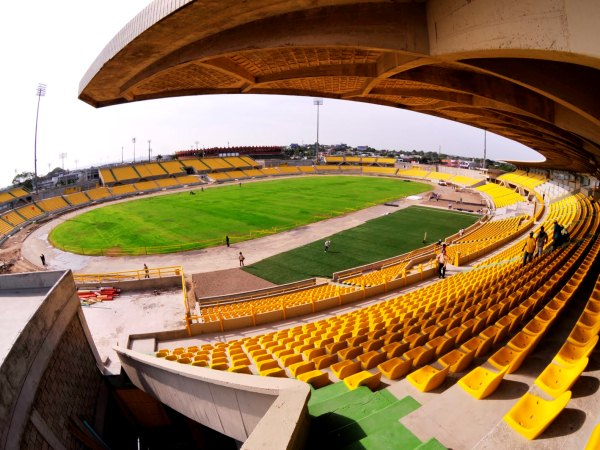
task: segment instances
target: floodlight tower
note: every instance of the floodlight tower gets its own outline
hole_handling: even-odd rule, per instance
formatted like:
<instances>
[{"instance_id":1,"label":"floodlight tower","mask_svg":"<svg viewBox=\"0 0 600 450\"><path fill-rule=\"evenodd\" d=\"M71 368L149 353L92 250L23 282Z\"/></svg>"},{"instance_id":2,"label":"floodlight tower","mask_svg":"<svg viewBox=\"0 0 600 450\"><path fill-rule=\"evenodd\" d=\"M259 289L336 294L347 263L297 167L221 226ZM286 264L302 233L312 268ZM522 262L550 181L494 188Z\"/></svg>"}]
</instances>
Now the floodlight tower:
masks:
<instances>
[{"instance_id":1,"label":"floodlight tower","mask_svg":"<svg viewBox=\"0 0 600 450\"><path fill-rule=\"evenodd\" d=\"M38 96L38 100L36 114L35 132L34 143L34 178L33 182L35 189L35 194L38 194L37 158L37 138L38 122L40 102L42 96L45 96L47 87L46 84L39 83L36 90L36 95Z\"/></svg>"},{"instance_id":2,"label":"floodlight tower","mask_svg":"<svg viewBox=\"0 0 600 450\"><path fill-rule=\"evenodd\" d=\"M136 138L134 137L132 138L133 148L133 161L135 164L135 150Z\"/></svg>"},{"instance_id":3,"label":"floodlight tower","mask_svg":"<svg viewBox=\"0 0 600 450\"><path fill-rule=\"evenodd\" d=\"M323 99L314 99L314 105L318 106L317 107L317 135L315 153L315 161L318 161L319 141L319 109L323 104Z\"/></svg>"},{"instance_id":4,"label":"floodlight tower","mask_svg":"<svg viewBox=\"0 0 600 450\"><path fill-rule=\"evenodd\" d=\"M148 140L148 160L150 163L151 157L151 140Z\"/></svg>"}]
</instances>

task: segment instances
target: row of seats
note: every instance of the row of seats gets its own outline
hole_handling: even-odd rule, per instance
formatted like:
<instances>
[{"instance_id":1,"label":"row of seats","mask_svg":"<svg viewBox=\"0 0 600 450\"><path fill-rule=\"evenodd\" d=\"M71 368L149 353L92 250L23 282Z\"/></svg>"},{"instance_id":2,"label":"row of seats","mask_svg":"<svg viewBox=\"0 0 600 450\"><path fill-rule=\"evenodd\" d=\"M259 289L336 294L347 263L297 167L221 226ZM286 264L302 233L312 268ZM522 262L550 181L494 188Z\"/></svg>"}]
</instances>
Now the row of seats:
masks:
<instances>
[{"instance_id":1,"label":"row of seats","mask_svg":"<svg viewBox=\"0 0 600 450\"><path fill-rule=\"evenodd\" d=\"M356 165L357 164L370 164L391 165L393 166L396 162L395 158L377 157L371 157L343 156L326 156L325 158L326 164L339 164L348 163Z\"/></svg>"},{"instance_id":2,"label":"row of seats","mask_svg":"<svg viewBox=\"0 0 600 450\"><path fill-rule=\"evenodd\" d=\"M257 168L258 164L249 157L225 157L221 158L206 158L202 159L194 158L178 160L142 163L105 168L101 168L99 171L103 184L108 185L115 183L131 182L139 179L166 178L176 176L181 176L186 174L186 167L191 167L198 173L236 169L248 169Z\"/></svg>"},{"instance_id":3,"label":"row of seats","mask_svg":"<svg viewBox=\"0 0 600 450\"><path fill-rule=\"evenodd\" d=\"M512 205L516 203L526 201L526 199L521 195L503 186L491 183L485 185L476 187L475 189L489 196L496 209Z\"/></svg>"},{"instance_id":4,"label":"row of seats","mask_svg":"<svg viewBox=\"0 0 600 450\"><path fill-rule=\"evenodd\" d=\"M508 173L503 174L498 177L499 180L502 180L514 185L522 186L527 188L531 191L535 191L538 186L546 182L548 180L544 177L536 174L532 172L530 173L520 170L516 170L516 171Z\"/></svg>"},{"instance_id":5,"label":"row of seats","mask_svg":"<svg viewBox=\"0 0 600 450\"><path fill-rule=\"evenodd\" d=\"M354 291L354 288L337 286L326 284L301 289L294 291L259 299L204 306L201 306L200 312L200 316L203 322L212 322L226 319L249 316L273 311L284 310L291 307L312 303L346 294Z\"/></svg>"},{"instance_id":6,"label":"row of seats","mask_svg":"<svg viewBox=\"0 0 600 450\"><path fill-rule=\"evenodd\" d=\"M29 196L31 194L22 188L13 188L7 191L0 192L0 205L25 197Z\"/></svg>"}]
</instances>

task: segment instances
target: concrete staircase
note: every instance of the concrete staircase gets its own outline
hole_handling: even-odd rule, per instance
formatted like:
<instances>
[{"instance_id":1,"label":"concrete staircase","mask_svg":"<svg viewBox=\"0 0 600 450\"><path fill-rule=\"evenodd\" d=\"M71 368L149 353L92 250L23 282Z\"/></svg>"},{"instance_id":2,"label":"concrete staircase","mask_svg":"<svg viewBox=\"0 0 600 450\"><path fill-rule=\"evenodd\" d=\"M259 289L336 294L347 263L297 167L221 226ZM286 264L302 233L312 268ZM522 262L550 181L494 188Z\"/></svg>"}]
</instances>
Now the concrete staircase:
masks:
<instances>
[{"instance_id":1,"label":"concrete staircase","mask_svg":"<svg viewBox=\"0 0 600 450\"><path fill-rule=\"evenodd\" d=\"M310 434L306 448L317 449L337 449L352 450L356 449L381 450L401 449L406 450L439 450L445 448L437 440L433 439L423 443L398 420L419 408L420 404L409 395L400 400L386 390L372 392L365 386L350 392L342 381L317 390L313 390L308 405L311 422Z\"/></svg>"}]
</instances>

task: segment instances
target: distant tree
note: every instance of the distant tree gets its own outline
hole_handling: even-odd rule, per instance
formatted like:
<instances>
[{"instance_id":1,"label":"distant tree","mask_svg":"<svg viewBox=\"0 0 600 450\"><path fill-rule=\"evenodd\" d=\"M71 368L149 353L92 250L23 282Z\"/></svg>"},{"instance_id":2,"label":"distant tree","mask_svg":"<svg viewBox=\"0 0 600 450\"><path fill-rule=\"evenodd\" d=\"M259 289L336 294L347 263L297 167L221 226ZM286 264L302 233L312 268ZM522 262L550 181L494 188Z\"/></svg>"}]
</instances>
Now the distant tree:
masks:
<instances>
[{"instance_id":1,"label":"distant tree","mask_svg":"<svg viewBox=\"0 0 600 450\"><path fill-rule=\"evenodd\" d=\"M14 185L18 185L18 186L26 188L30 190L33 188L33 180L35 176L35 174L31 172L23 172L18 174L13 178L12 183Z\"/></svg>"},{"instance_id":2,"label":"distant tree","mask_svg":"<svg viewBox=\"0 0 600 450\"><path fill-rule=\"evenodd\" d=\"M159 155L156 156L156 160L159 161L163 159L163 156L159 154Z\"/></svg>"}]
</instances>

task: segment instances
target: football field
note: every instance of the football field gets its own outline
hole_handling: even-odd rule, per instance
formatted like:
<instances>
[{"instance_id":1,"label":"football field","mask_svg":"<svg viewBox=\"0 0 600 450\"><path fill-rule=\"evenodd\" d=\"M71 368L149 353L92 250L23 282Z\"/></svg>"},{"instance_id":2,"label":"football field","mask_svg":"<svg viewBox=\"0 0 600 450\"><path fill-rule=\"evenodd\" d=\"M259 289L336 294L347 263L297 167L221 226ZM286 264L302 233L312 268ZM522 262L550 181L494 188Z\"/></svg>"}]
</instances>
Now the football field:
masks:
<instances>
[{"instance_id":1,"label":"football field","mask_svg":"<svg viewBox=\"0 0 600 450\"><path fill-rule=\"evenodd\" d=\"M51 243L62 250L89 255L133 255L169 253L204 248L224 244L225 234L237 242L273 234L325 219L430 190L430 185L389 178L348 176L312 176L251 183L246 183L209 188L167 195L148 197L98 208L82 214L57 226L49 236Z\"/></svg>"},{"instance_id":2,"label":"football field","mask_svg":"<svg viewBox=\"0 0 600 450\"><path fill-rule=\"evenodd\" d=\"M422 243L425 232L427 232L427 243L435 242L455 233L462 228L468 227L480 218L475 215L452 211L412 206L367 222L362 225L333 235L329 237L298 248L263 260L244 269L248 272L277 284L282 284L314 277L331 277L334 272L370 263L408 252L426 245ZM331 246L328 252L324 251L324 239L331 239Z\"/></svg>"}]
</instances>

